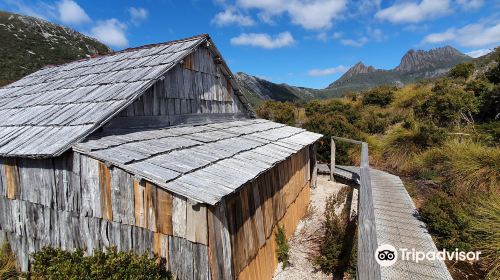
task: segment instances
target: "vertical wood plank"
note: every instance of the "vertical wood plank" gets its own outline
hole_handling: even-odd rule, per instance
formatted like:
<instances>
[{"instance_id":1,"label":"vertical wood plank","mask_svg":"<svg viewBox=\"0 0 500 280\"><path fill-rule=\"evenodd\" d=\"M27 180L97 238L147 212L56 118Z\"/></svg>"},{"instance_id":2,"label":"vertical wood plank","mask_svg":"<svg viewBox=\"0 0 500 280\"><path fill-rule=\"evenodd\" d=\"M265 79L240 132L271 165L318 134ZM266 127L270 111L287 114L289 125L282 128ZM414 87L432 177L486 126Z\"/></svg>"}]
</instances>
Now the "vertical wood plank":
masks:
<instances>
[{"instance_id":1,"label":"vertical wood plank","mask_svg":"<svg viewBox=\"0 0 500 280\"><path fill-rule=\"evenodd\" d=\"M199 204L192 204L188 202L187 205L186 219L187 223L186 232L186 237L188 240L206 245L208 244L208 238L207 233L208 235L207 222L207 217L206 206Z\"/></svg>"},{"instance_id":2,"label":"vertical wood plank","mask_svg":"<svg viewBox=\"0 0 500 280\"><path fill-rule=\"evenodd\" d=\"M99 182L100 190L101 210L103 218L109 220L113 220L112 202L111 193L111 176L109 168L103 163L99 161Z\"/></svg>"},{"instance_id":3,"label":"vertical wood plank","mask_svg":"<svg viewBox=\"0 0 500 280\"><path fill-rule=\"evenodd\" d=\"M147 220L145 208L146 204L145 199L145 191L144 180L139 181L138 179L134 179L134 211L135 225L144 228L146 228L147 225L146 218Z\"/></svg>"},{"instance_id":4,"label":"vertical wood plank","mask_svg":"<svg viewBox=\"0 0 500 280\"><path fill-rule=\"evenodd\" d=\"M158 231L157 230L157 187L153 184L149 182L145 181L145 188L146 210L146 218L147 216L146 223L146 228L154 232Z\"/></svg>"},{"instance_id":5,"label":"vertical wood plank","mask_svg":"<svg viewBox=\"0 0 500 280\"><path fill-rule=\"evenodd\" d=\"M90 217L101 217L101 199L99 183L99 168L98 161L93 159L86 156L81 156L81 169L82 203L82 212Z\"/></svg>"},{"instance_id":6,"label":"vertical wood plank","mask_svg":"<svg viewBox=\"0 0 500 280\"><path fill-rule=\"evenodd\" d=\"M20 191L19 176L16 160L12 158L6 158L4 161L4 169L6 185L6 193L8 198L11 199L15 199L19 198Z\"/></svg>"},{"instance_id":7,"label":"vertical wood plank","mask_svg":"<svg viewBox=\"0 0 500 280\"><path fill-rule=\"evenodd\" d=\"M186 226L187 222L186 219L187 203L185 198L175 195L173 196L172 213L172 221L173 235L179 237L186 238Z\"/></svg>"},{"instance_id":8,"label":"vertical wood plank","mask_svg":"<svg viewBox=\"0 0 500 280\"><path fill-rule=\"evenodd\" d=\"M161 189L157 189L157 197L158 203L157 201L158 214L157 218L158 226L158 231L162 233L162 234L171 235L173 234L172 221L172 216L173 198L170 193L166 191Z\"/></svg>"}]
</instances>

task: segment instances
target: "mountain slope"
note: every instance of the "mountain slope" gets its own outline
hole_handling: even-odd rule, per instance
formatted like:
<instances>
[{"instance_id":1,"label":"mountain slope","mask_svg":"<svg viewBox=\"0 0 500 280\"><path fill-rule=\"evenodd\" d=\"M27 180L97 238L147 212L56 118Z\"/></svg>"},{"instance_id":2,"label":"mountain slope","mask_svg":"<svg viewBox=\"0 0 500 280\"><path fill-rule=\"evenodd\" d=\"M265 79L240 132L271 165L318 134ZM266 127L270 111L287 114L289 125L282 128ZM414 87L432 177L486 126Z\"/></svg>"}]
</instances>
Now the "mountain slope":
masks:
<instances>
[{"instance_id":1,"label":"mountain slope","mask_svg":"<svg viewBox=\"0 0 500 280\"><path fill-rule=\"evenodd\" d=\"M112 51L107 46L92 38L88 37L73 30L36 18L0 11L0 86L10 83L49 64L58 64L67 62L97 54L102 54Z\"/></svg>"},{"instance_id":2,"label":"mountain slope","mask_svg":"<svg viewBox=\"0 0 500 280\"><path fill-rule=\"evenodd\" d=\"M402 57L399 65L393 69L389 70L376 69L371 66L366 66L360 62L355 65L337 80L326 88L326 95L337 96L345 92L361 90L380 85L387 84L401 85L414 82L420 79L436 77L447 73L449 69L459 63L472 60L472 58L462 53L450 46L445 46L427 51L419 50L410 50Z\"/></svg>"},{"instance_id":3,"label":"mountain slope","mask_svg":"<svg viewBox=\"0 0 500 280\"><path fill-rule=\"evenodd\" d=\"M235 76L236 80L239 85L242 92L252 105L256 105L264 100L289 101L307 100L313 98L316 90L305 88L292 86L285 84L278 84L250 75L238 71Z\"/></svg>"}]
</instances>

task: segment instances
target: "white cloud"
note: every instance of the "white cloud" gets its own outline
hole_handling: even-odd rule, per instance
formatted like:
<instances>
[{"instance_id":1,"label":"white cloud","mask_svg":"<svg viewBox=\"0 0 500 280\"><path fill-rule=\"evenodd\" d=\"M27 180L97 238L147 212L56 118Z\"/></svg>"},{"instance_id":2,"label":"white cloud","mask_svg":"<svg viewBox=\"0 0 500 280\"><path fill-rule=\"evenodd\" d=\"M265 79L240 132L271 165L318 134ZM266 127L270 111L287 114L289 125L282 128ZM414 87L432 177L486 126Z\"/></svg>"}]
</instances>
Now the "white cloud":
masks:
<instances>
[{"instance_id":1,"label":"white cloud","mask_svg":"<svg viewBox=\"0 0 500 280\"><path fill-rule=\"evenodd\" d=\"M476 58L487 54L493 51L494 49L490 48L492 49L481 49L473 50L469 52L465 53L465 54L474 58Z\"/></svg>"},{"instance_id":2,"label":"white cloud","mask_svg":"<svg viewBox=\"0 0 500 280\"><path fill-rule=\"evenodd\" d=\"M386 37L384 33L381 29L375 28L368 26L366 29L366 33L367 33L369 37L378 42L382 41L386 39Z\"/></svg>"},{"instance_id":3,"label":"white cloud","mask_svg":"<svg viewBox=\"0 0 500 280\"><path fill-rule=\"evenodd\" d=\"M404 22L415 23L434 18L447 14L451 12L450 0L423 0L420 2L409 2L397 3L387 8L381 10L376 13L375 16L377 18L395 23L402 23Z\"/></svg>"},{"instance_id":4,"label":"white cloud","mask_svg":"<svg viewBox=\"0 0 500 280\"><path fill-rule=\"evenodd\" d=\"M322 32L317 33L315 37L317 40L325 42L331 39L338 39L342 37L342 33L338 32L333 32L335 33L329 34L329 33L325 31L320 31Z\"/></svg>"},{"instance_id":5,"label":"white cloud","mask_svg":"<svg viewBox=\"0 0 500 280\"><path fill-rule=\"evenodd\" d=\"M244 15L243 15L233 7L228 7L223 11L218 13L212 20L212 22L218 26L224 26L236 24L242 26L251 26L255 24L255 22L251 17Z\"/></svg>"},{"instance_id":6,"label":"white cloud","mask_svg":"<svg viewBox=\"0 0 500 280\"><path fill-rule=\"evenodd\" d=\"M106 44L117 47L124 47L128 46L128 39L126 38L125 31L127 27L124 23L121 22L116 19L112 18L104 21L99 21L91 30L91 35L100 41Z\"/></svg>"},{"instance_id":7,"label":"white cloud","mask_svg":"<svg viewBox=\"0 0 500 280\"><path fill-rule=\"evenodd\" d=\"M90 17L86 13L83 8L80 7L75 1L71 0L63 0L57 3L57 7L59 15L59 20L67 24L81 24L86 23L91 21Z\"/></svg>"},{"instance_id":8,"label":"white cloud","mask_svg":"<svg viewBox=\"0 0 500 280\"><path fill-rule=\"evenodd\" d=\"M329 36L327 33L328 32L321 32L316 35L316 39L321 41L326 42L328 40Z\"/></svg>"},{"instance_id":9,"label":"white cloud","mask_svg":"<svg viewBox=\"0 0 500 280\"><path fill-rule=\"evenodd\" d=\"M441 43L454 40L456 37L456 30L454 29L450 29L442 33L433 33L426 36L423 41L425 43L435 44L436 43Z\"/></svg>"},{"instance_id":10,"label":"white cloud","mask_svg":"<svg viewBox=\"0 0 500 280\"><path fill-rule=\"evenodd\" d=\"M457 3L463 7L465 9L477 9L481 7L484 3L484 1L482 0L457 0Z\"/></svg>"},{"instance_id":11,"label":"white cloud","mask_svg":"<svg viewBox=\"0 0 500 280\"><path fill-rule=\"evenodd\" d=\"M332 68L322 69L312 69L308 71L308 75L311 76L326 76L335 74L342 73L346 72L348 69L349 68L342 65L337 66Z\"/></svg>"},{"instance_id":12,"label":"white cloud","mask_svg":"<svg viewBox=\"0 0 500 280\"><path fill-rule=\"evenodd\" d=\"M356 47L360 47L367 43L369 41L367 37L362 37L356 40L352 39L343 39L339 41L343 44L343 45Z\"/></svg>"},{"instance_id":13,"label":"white cloud","mask_svg":"<svg viewBox=\"0 0 500 280\"><path fill-rule=\"evenodd\" d=\"M346 0L264 0L238 0L237 3L240 7L249 9L253 8L259 10L259 18L265 22L272 23L272 17L286 12L294 24L299 25L306 29L323 29L331 27L333 19L339 15L346 7Z\"/></svg>"},{"instance_id":14,"label":"white cloud","mask_svg":"<svg viewBox=\"0 0 500 280\"><path fill-rule=\"evenodd\" d=\"M427 43L432 44L448 42L454 42L462 46L469 47L482 47L495 45L500 43L500 23L488 26L481 23L477 23L475 24L470 24L458 29L454 28L451 28L444 32L440 33L435 33L427 35L423 40L422 43Z\"/></svg>"},{"instance_id":15,"label":"white cloud","mask_svg":"<svg viewBox=\"0 0 500 280\"><path fill-rule=\"evenodd\" d=\"M306 2L296 1L291 1L288 8L288 12L293 23L301 26L307 29L319 29L328 28L332 25L331 21L338 13L344 9L346 5L346 1L342 0L336 0L330 1L310 1Z\"/></svg>"},{"instance_id":16,"label":"white cloud","mask_svg":"<svg viewBox=\"0 0 500 280\"><path fill-rule=\"evenodd\" d=\"M132 22L137 25L138 24L142 21L148 18L148 12L146 9L142 8L130 7L129 10L128 9L131 19Z\"/></svg>"},{"instance_id":17,"label":"white cloud","mask_svg":"<svg viewBox=\"0 0 500 280\"><path fill-rule=\"evenodd\" d=\"M230 41L232 45L246 45L255 47L259 47L267 49L272 49L285 47L290 46L296 42L290 32L282 32L273 38L269 34L263 33L243 33L236 37L232 37Z\"/></svg>"}]
</instances>

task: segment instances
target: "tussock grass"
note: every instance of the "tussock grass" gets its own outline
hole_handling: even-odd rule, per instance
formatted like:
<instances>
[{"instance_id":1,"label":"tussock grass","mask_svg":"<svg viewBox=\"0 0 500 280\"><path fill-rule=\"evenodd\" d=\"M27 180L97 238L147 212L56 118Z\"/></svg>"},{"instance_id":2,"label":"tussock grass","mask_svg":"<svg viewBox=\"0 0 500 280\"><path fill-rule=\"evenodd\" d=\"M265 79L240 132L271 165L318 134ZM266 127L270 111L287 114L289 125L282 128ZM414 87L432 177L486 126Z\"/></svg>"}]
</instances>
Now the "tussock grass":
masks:
<instances>
[{"instance_id":1,"label":"tussock grass","mask_svg":"<svg viewBox=\"0 0 500 280\"><path fill-rule=\"evenodd\" d=\"M431 148L417 157L413 166L414 171L425 169L431 170L443 177L444 181L448 185L452 187L454 194L467 196L471 193L479 192L486 193L499 193L500 179L500 147L489 147L479 143L471 141L467 141L449 140L440 147Z\"/></svg>"},{"instance_id":2,"label":"tussock grass","mask_svg":"<svg viewBox=\"0 0 500 280\"><path fill-rule=\"evenodd\" d=\"M500 260L499 256L500 252L500 195L494 195L477 201L477 207L472 220L471 235L475 239L474 246L481 251L481 263L480 263L482 270L487 271L486 279L500 279Z\"/></svg>"},{"instance_id":3,"label":"tussock grass","mask_svg":"<svg viewBox=\"0 0 500 280\"><path fill-rule=\"evenodd\" d=\"M412 129L405 129L401 127L396 127L391 130L383 140L382 147L383 152L382 157L385 162L385 165L389 168L400 172L404 172L410 168L412 163L412 159L419 153L421 152L422 147L415 142L414 139L416 135L416 131Z\"/></svg>"},{"instance_id":4,"label":"tussock grass","mask_svg":"<svg viewBox=\"0 0 500 280\"><path fill-rule=\"evenodd\" d=\"M17 263L16 258L7 242L6 242L1 245L0 254L0 279L15 279L19 277L20 273L17 267Z\"/></svg>"}]
</instances>

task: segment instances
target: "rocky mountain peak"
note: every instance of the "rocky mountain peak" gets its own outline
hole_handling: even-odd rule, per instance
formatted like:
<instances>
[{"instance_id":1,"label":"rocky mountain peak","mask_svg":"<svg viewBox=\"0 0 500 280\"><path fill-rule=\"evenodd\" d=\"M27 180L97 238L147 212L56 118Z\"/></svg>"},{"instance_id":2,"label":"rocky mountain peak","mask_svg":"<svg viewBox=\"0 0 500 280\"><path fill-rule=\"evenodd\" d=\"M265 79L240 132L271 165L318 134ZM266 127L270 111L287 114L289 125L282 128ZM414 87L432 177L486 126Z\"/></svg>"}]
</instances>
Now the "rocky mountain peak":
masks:
<instances>
[{"instance_id":1,"label":"rocky mountain peak","mask_svg":"<svg viewBox=\"0 0 500 280\"><path fill-rule=\"evenodd\" d=\"M343 76L344 77L350 77L359 74L368 73L376 71L376 69L375 68L371 66L367 66L363 63L360 61L357 63L348 70Z\"/></svg>"},{"instance_id":2,"label":"rocky mountain peak","mask_svg":"<svg viewBox=\"0 0 500 280\"><path fill-rule=\"evenodd\" d=\"M469 57L454 48L450 46L445 46L439 48L428 50L430 51L418 50L410 49L402 58L400 64L393 71L406 72L414 72L427 69L438 68L442 66L446 66L456 64L455 62Z\"/></svg>"}]
</instances>

